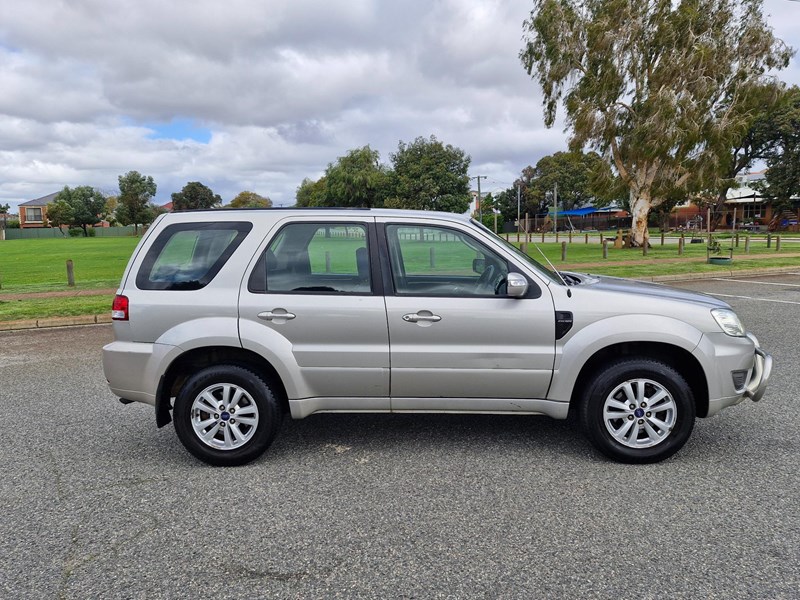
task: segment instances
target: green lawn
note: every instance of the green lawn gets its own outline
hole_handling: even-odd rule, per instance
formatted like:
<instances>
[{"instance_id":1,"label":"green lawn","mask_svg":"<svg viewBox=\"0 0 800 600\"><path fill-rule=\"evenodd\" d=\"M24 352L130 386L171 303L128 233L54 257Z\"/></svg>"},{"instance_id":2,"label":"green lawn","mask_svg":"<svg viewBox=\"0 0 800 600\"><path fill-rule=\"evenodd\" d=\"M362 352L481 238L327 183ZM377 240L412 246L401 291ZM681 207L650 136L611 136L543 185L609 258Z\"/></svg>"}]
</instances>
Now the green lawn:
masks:
<instances>
[{"instance_id":1,"label":"green lawn","mask_svg":"<svg viewBox=\"0 0 800 600\"><path fill-rule=\"evenodd\" d=\"M104 313L110 310L111 296L102 295L14 300L7 299L10 294L46 291L108 289L117 287L125 267L139 238L66 238L51 239L10 240L0 242L0 321ZM744 238L734 250L734 265L719 267L695 261L680 261L677 244L659 245L660 239L654 236L652 240L654 246L644 258L641 249L616 249L609 247L607 259L603 259L598 234L594 234L587 246L582 235L575 235L567 250L567 262L561 262L561 242L536 243L556 268L627 277L639 277L784 266L800 266L800 258L784 256L789 253L800 253L800 243L785 242L780 252L775 252L775 239L768 250L764 237L752 238L749 255L758 258L744 259ZM422 272L441 269L450 270L455 263L463 264L464 246L444 241L425 241L402 244L408 265L418 264ZM364 240L326 239L314 244L311 254L315 269L325 269L325 250L333 257L343 255L334 251L333 245L348 244L344 264L330 264L332 272L355 272L355 249L364 244ZM705 259L706 243L692 244L687 243L683 257ZM67 287L65 262L73 259L76 288ZM527 248L528 253L541 262L545 262L532 242ZM731 241L722 239L722 255L727 256ZM623 264L629 261L641 261L636 264Z\"/></svg>"},{"instance_id":2,"label":"green lawn","mask_svg":"<svg viewBox=\"0 0 800 600\"><path fill-rule=\"evenodd\" d=\"M77 238L8 240L0 242L0 299L3 293L18 293L67 289L66 261L71 259L74 264L76 288L81 289L112 288L118 285L125 267L139 239L131 237L114 238Z\"/></svg>"}]
</instances>

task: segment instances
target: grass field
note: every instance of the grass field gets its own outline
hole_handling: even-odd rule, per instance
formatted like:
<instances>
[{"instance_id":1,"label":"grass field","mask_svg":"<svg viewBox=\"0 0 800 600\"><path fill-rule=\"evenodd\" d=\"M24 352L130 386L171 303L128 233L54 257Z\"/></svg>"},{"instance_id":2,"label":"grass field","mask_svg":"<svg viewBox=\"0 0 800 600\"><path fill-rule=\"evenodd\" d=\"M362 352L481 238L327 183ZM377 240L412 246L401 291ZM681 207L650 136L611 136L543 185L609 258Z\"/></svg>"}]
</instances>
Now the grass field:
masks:
<instances>
[{"instance_id":1,"label":"grass field","mask_svg":"<svg viewBox=\"0 0 800 600\"><path fill-rule=\"evenodd\" d=\"M80 238L9 240L0 242L0 293L20 293L67 289L66 260L73 260L76 289L90 289L116 287L119 283L125 267L139 239L131 237L115 238Z\"/></svg>"},{"instance_id":2,"label":"grass field","mask_svg":"<svg viewBox=\"0 0 800 600\"><path fill-rule=\"evenodd\" d=\"M111 296L100 291L116 288L139 238L66 238L53 239L10 240L0 242L0 321L104 313L110 310ZM659 245L659 238L653 237L653 246L645 257L640 249L608 249L608 259L603 259L598 234L592 234L589 244L584 244L584 235L577 235L567 249L567 261L561 262L561 243L548 242L536 244L557 268L626 277L638 277L785 266L800 266L800 258L785 255L800 252L800 243L787 241L777 253L774 238L770 249L762 237L752 239L749 254L745 254L743 237L738 248L734 248L734 263L723 268L705 264L706 243L686 244L683 257L679 256L677 244ZM447 269L454 259L451 242L426 241L404 245L404 252L409 252L408 260L428 264L433 247L436 266ZM91 291L98 290L99 294L51 298L18 298L22 294L69 290ZM355 258L355 250L364 240L340 240L353 247L346 264L330 266L333 271L353 272ZM324 252L336 240L327 240L313 249L312 261L317 269L325 264ZM73 260L76 285L73 289L67 286L66 260ZM545 262L534 244L528 244L528 253L540 262ZM730 241L722 238L722 256L727 256ZM331 251L332 257L340 253Z\"/></svg>"}]
</instances>

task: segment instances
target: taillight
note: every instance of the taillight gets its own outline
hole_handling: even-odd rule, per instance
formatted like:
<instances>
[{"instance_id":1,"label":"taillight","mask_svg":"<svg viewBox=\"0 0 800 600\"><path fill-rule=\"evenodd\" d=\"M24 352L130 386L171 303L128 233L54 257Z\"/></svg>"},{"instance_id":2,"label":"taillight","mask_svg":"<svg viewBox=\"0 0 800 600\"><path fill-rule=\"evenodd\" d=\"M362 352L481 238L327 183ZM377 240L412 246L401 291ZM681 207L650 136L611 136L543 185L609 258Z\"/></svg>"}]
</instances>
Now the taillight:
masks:
<instances>
[{"instance_id":1,"label":"taillight","mask_svg":"<svg viewBox=\"0 0 800 600\"><path fill-rule=\"evenodd\" d=\"M113 301L112 308L112 320L120 320L125 321L129 320L129 301L127 297L123 295L116 295Z\"/></svg>"}]
</instances>

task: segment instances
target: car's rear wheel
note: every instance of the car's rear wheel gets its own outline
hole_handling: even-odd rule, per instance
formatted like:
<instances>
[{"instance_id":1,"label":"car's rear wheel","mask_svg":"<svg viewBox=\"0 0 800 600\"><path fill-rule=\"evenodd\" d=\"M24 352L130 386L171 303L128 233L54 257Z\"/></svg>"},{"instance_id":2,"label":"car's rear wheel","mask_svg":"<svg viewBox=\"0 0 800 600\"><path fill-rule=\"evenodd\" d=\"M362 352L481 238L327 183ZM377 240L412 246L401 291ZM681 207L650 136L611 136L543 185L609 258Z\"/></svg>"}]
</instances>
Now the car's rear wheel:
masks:
<instances>
[{"instance_id":1,"label":"car's rear wheel","mask_svg":"<svg viewBox=\"0 0 800 600\"><path fill-rule=\"evenodd\" d=\"M189 452L201 460L213 465L226 466L240 465L251 461L263 454L275 437L281 420L281 411L278 401L268 385L256 374L242 367L233 365L221 365L204 369L188 379L176 397L173 414L176 432L180 440Z\"/></svg>"},{"instance_id":2,"label":"car's rear wheel","mask_svg":"<svg viewBox=\"0 0 800 600\"><path fill-rule=\"evenodd\" d=\"M581 422L590 441L608 457L625 463L650 463L664 460L679 450L687 441L693 428L696 410L692 391L685 379L673 368L661 362L645 359L624 359L613 363L598 371L588 383L581 407Z\"/></svg>"}]
</instances>

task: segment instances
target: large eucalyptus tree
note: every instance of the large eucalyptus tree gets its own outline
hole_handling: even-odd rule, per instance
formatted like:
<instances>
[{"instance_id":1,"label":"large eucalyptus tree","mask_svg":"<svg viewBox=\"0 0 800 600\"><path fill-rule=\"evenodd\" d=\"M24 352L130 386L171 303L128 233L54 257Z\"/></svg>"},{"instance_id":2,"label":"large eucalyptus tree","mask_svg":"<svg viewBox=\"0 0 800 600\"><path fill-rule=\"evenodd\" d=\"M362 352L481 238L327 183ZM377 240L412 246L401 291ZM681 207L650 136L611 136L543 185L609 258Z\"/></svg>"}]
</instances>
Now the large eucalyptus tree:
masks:
<instances>
[{"instance_id":1,"label":"large eucalyptus tree","mask_svg":"<svg viewBox=\"0 0 800 600\"><path fill-rule=\"evenodd\" d=\"M647 218L650 211L675 195L675 188L700 189L718 179L721 159L753 122L752 90L771 81L769 71L786 67L793 52L775 36L763 17L761 0L535 0L530 17L524 22L525 44L519 55L527 72L542 86L546 126L554 125L558 105L563 103L573 149L588 147L600 151L613 166L629 190L634 238L639 245L647 242Z\"/></svg>"}]
</instances>

